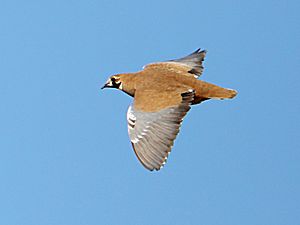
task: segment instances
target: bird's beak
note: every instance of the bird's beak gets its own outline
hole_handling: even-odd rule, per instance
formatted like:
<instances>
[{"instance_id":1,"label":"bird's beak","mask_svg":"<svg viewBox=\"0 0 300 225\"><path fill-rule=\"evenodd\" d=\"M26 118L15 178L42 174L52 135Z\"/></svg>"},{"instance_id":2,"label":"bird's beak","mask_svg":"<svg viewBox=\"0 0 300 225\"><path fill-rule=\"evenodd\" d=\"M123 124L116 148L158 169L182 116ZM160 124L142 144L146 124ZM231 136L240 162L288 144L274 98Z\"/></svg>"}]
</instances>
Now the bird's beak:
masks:
<instances>
[{"instance_id":1,"label":"bird's beak","mask_svg":"<svg viewBox=\"0 0 300 225\"><path fill-rule=\"evenodd\" d=\"M107 88L111 88L113 86L111 81L109 80L108 80L101 89Z\"/></svg>"},{"instance_id":2,"label":"bird's beak","mask_svg":"<svg viewBox=\"0 0 300 225\"><path fill-rule=\"evenodd\" d=\"M108 83L104 84L103 88L102 86L101 89L103 89L109 87L107 84Z\"/></svg>"},{"instance_id":3,"label":"bird's beak","mask_svg":"<svg viewBox=\"0 0 300 225\"><path fill-rule=\"evenodd\" d=\"M111 79L108 79L104 85L101 89L108 88L114 88L115 87L114 84Z\"/></svg>"}]
</instances>

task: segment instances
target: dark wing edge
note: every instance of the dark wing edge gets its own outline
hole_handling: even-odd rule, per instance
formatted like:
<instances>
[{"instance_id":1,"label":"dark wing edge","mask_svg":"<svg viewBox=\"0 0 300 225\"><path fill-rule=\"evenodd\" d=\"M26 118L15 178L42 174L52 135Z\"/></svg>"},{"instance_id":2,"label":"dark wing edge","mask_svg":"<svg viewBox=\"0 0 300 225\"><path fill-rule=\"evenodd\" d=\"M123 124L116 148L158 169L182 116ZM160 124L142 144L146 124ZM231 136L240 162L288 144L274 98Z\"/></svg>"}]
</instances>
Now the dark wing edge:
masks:
<instances>
[{"instance_id":1,"label":"dark wing edge","mask_svg":"<svg viewBox=\"0 0 300 225\"><path fill-rule=\"evenodd\" d=\"M201 50L200 48L198 49L189 55L186 56L182 58L166 61L169 62L173 62L183 64L191 68L188 72L192 74L197 78L202 74L204 68L202 64L202 62L203 62L207 52L206 50Z\"/></svg>"},{"instance_id":2,"label":"dark wing edge","mask_svg":"<svg viewBox=\"0 0 300 225\"><path fill-rule=\"evenodd\" d=\"M165 165L175 139L179 131L182 121L184 117L190 109L190 105L194 98L194 90L189 90L189 91L181 94L182 100L180 105L167 108L157 112L152 112L148 113L146 112L134 111L133 106L129 106L127 113L128 131L129 135L135 154L144 167L150 171L159 170Z\"/></svg>"}]
</instances>

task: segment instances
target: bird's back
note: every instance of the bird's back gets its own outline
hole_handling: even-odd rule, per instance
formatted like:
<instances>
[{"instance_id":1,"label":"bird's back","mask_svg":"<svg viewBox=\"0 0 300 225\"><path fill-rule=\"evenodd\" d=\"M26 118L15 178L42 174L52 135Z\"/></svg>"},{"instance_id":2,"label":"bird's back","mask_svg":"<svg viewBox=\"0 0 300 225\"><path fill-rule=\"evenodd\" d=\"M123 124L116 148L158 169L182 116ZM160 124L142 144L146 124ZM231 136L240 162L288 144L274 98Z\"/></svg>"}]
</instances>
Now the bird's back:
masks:
<instances>
[{"instance_id":1,"label":"bird's back","mask_svg":"<svg viewBox=\"0 0 300 225\"><path fill-rule=\"evenodd\" d=\"M187 73L175 71L165 70L161 70L158 68L151 70L142 71L136 74L136 88L143 90L152 90L157 92L168 91L175 91L182 92L182 90L191 89L195 91L195 99L192 104L197 104L205 100L213 98L214 99L223 99L232 98L236 96L237 92L233 90L220 87L216 85L200 80L199 80Z\"/></svg>"}]
</instances>

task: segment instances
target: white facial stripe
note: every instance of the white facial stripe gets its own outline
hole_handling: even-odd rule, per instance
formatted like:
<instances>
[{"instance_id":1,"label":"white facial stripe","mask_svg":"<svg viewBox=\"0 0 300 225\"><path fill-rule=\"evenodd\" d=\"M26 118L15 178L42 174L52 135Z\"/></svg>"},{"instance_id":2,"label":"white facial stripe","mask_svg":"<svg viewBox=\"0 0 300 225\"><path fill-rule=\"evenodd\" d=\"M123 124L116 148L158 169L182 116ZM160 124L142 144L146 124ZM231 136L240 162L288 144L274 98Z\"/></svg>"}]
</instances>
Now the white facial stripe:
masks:
<instances>
[{"instance_id":1,"label":"white facial stripe","mask_svg":"<svg viewBox=\"0 0 300 225\"><path fill-rule=\"evenodd\" d=\"M122 82L120 82L119 89L122 90Z\"/></svg>"}]
</instances>

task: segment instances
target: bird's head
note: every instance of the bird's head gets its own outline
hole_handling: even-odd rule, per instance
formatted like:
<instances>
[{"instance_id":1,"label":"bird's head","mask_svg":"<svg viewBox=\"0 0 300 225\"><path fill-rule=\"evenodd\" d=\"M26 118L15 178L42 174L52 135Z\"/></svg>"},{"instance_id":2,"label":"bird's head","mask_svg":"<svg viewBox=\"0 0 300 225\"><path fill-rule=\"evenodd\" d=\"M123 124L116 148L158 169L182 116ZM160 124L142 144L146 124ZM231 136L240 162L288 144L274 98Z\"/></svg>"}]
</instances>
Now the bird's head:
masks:
<instances>
[{"instance_id":1,"label":"bird's head","mask_svg":"<svg viewBox=\"0 0 300 225\"><path fill-rule=\"evenodd\" d=\"M101 89L108 88L114 88L122 90L122 84L121 77L118 75L114 75L109 78Z\"/></svg>"}]
</instances>

